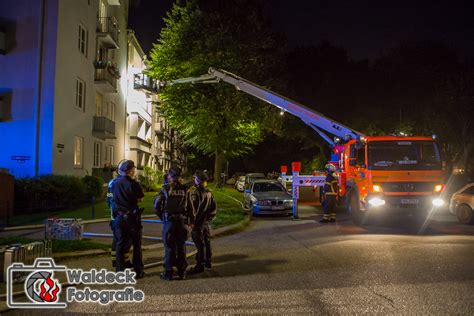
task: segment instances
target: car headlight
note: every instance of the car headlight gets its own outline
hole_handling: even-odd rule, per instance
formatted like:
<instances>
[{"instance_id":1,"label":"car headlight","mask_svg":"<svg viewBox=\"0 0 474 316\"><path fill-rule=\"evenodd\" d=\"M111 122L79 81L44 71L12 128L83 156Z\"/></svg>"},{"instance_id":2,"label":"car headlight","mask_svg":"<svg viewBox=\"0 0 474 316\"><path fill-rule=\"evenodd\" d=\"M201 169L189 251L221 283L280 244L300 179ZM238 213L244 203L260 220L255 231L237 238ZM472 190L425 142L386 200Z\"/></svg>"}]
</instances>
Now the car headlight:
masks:
<instances>
[{"instance_id":1,"label":"car headlight","mask_svg":"<svg viewBox=\"0 0 474 316\"><path fill-rule=\"evenodd\" d=\"M443 184L438 184L434 186L434 192L439 193L443 192L445 187L445 185Z\"/></svg>"},{"instance_id":2,"label":"car headlight","mask_svg":"<svg viewBox=\"0 0 474 316\"><path fill-rule=\"evenodd\" d=\"M271 201L265 200L260 200L262 201L258 201L257 204L263 206L267 206L271 205Z\"/></svg>"},{"instance_id":3,"label":"car headlight","mask_svg":"<svg viewBox=\"0 0 474 316\"><path fill-rule=\"evenodd\" d=\"M436 207L438 207L443 206L445 202L444 201L444 200L440 198L436 198L432 200L432 204Z\"/></svg>"},{"instance_id":4,"label":"car headlight","mask_svg":"<svg viewBox=\"0 0 474 316\"><path fill-rule=\"evenodd\" d=\"M284 205L286 208L291 207L293 207L293 201L291 200L289 201L285 201Z\"/></svg>"},{"instance_id":5,"label":"car headlight","mask_svg":"<svg viewBox=\"0 0 474 316\"><path fill-rule=\"evenodd\" d=\"M372 197L374 198L370 198L368 201L369 204L376 207L385 205L385 200L382 199L378 197Z\"/></svg>"}]
</instances>

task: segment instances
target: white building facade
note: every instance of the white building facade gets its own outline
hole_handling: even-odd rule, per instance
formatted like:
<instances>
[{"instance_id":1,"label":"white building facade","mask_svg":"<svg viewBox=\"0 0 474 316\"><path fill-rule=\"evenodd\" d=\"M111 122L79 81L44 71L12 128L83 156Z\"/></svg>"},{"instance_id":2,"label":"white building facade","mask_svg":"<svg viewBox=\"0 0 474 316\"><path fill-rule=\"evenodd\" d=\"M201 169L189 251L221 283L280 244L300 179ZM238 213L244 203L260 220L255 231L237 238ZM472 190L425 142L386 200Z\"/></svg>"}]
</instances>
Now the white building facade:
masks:
<instances>
[{"instance_id":1,"label":"white building facade","mask_svg":"<svg viewBox=\"0 0 474 316\"><path fill-rule=\"evenodd\" d=\"M146 91L134 88L134 75L144 71L143 53L132 32L127 32L128 0L1 0L0 5L0 134L5 137L0 153L0 168L4 168L17 177L35 176L45 174L65 174L81 176L88 174L105 177L109 166L115 166L123 157L135 160L139 167L148 166L162 170L170 166L160 160L163 139L157 138L155 121L163 119L155 112L157 97L156 91ZM170 153L170 163L173 158Z\"/></svg>"}]
</instances>

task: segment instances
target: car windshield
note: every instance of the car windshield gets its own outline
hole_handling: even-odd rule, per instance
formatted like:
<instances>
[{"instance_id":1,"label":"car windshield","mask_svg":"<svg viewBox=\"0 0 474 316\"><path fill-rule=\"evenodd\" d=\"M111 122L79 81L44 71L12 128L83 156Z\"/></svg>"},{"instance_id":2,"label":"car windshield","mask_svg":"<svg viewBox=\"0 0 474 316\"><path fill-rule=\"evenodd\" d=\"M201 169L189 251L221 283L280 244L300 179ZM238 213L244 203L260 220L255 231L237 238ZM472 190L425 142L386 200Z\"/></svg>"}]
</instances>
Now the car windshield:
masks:
<instances>
[{"instance_id":1,"label":"car windshield","mask_svg":"<svg viewBox=\"0 0 474 316\"><path fill-rule=\"evenodd\" d=\"M280 184L276 183L254 183L253 190L253 192L270 192L275 191L279 192L283 192L286 190Z\"/></svg>"},{"instance_id":2,"label":"car windshield","mask_svg":"<svg viewBox=\"0 0 474 316\"><path fill-rule=\"evenodd\" d=\"M434 141L381 141L379 142L370 142L368 145L368 156L369 169L378 170L441 170L441 160L437 145Z\"/></svg>"}]
</instances>

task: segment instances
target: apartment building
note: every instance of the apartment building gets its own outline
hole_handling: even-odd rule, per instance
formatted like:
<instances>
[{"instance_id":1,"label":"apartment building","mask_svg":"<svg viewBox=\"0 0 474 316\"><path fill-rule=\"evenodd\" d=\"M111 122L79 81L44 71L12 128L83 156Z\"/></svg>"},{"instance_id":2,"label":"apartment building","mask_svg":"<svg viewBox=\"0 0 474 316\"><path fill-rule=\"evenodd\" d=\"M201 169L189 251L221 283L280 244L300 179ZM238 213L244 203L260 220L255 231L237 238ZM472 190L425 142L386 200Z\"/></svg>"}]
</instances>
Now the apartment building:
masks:
<instances>
[{"instance_id":1,"label":"apartment building","mask_svg":"<svg viewBox=\"0 0 474 316\"><path fill-rule=\"evenodd\" d=\"M157 99L156 90L146 91L135 86L135 75L144 74L144 54L132 33L127 31L128 0L1 0L0 5L0 133L3 137L0 153L0 168L5 168L15 176L20 177L48 174L94 175L103 176L107 166L112 166L125 157L135 160L140 168L146 165L160 170L169 167L172 158L170 153L169 162L164 158L162 148L171 145L157 134L156 129L164 119L154 110Z\"/></svg>"}]
</instances>

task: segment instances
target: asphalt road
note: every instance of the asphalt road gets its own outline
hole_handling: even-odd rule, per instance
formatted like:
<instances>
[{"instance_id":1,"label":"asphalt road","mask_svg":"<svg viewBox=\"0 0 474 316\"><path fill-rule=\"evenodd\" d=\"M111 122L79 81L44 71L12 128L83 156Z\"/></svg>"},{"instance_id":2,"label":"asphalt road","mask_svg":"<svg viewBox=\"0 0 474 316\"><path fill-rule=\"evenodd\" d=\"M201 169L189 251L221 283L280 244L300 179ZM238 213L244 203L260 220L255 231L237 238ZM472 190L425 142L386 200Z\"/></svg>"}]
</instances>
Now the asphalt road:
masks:
<instances>
[{"instance_id":1,"label":"asphalt road","mask_svg":"<svg viewBox=\"0 0 474 316\"><path fill-rule=\"evenodd\" d=\"M138 282L137 287L145 292L146 296L144 303L113 303L106 306L78 303L70 304L66 312L121 313L178 313L185 314L208 313L230 314L305 313L338 314L359 313L448 314L473 314L474 307L474 227L458 225L450 216L440 216L420 229L419 225L405 220L374 223L368 227L355 227L347 217L340 216L338 223L322 225L317 222L320 212L316 207L304 206L300 214L302 219L295 221L288 218L257 218L244 232L214 240L214 265L212 270L183 281L164 282L159 279L160 268L149 270L146 277Z\"/></svg>"}]
</instances>

